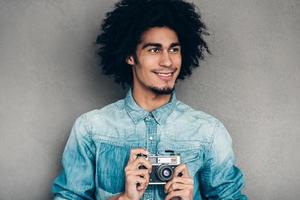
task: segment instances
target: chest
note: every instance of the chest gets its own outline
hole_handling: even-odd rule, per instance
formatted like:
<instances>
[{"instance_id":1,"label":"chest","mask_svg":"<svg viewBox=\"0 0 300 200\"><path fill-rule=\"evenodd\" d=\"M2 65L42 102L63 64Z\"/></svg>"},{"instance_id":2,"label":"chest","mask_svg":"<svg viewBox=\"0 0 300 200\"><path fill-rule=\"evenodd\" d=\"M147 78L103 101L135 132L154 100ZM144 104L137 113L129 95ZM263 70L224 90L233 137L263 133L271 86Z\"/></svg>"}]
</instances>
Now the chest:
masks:
<instances>
[{"instance_id":1,"label":"chest","mask_svg":"<svg viewBox=\"0 0 300 200\"><path fill-rule=\"evenodd\" d=\"M103 140L99 137L95 142L96 147L95 172L95 180L97 187L106 192L114 194L124 191L125 176L124 169L128 161L131 149L140 148L151 149L152 153L155 152L156 155L164 154L166 150L171 150L179 154L181 159L181 163L186 164L190 174L195 180L195 184L197 184L197 175L203 165L206 146L204 142L186 139L187 140L176 140L179 139L162 136L152 137L154 139L147 141L146 135L142 139L137 135L138 140L134 140L131 138L118 138L118 140L110 138L111 140L107 139Z\"/></svg>"}]
</instances>

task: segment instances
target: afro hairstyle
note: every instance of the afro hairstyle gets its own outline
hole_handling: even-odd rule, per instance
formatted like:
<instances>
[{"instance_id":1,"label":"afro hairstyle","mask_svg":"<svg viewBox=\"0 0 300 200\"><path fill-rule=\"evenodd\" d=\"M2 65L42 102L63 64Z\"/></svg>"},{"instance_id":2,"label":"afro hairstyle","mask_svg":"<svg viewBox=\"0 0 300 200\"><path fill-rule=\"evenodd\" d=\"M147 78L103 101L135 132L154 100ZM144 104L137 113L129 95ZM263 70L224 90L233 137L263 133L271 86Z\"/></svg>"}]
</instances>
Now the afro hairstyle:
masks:
<instances>
[{"instance_id":1,"label":"afro hairstyle","mask_svg":"<svg viewBox=\"0 0 300 200\"><path fill-rule=\"evenodd\" d=\"M203 37L208 34L205 24L202 22L201 17L194 4L186 2L182 0L121 0L115 4L115 9L107 13L102 25L102 32L97 38L97 43L99 46L97 53L101 58L101 65L103 73L107 75L114 76L115 81L125 87L132 84L132 70L130 65L125 61L129 56L136 55L136 49L141 40L142 34L149 29L155 27L167 27L175 31L178 37L181 46L182 62L181 70L177 79L182 79L192 74L192 69L199 66L199 60L203 60L205 52L210 53L208 46Z\"/></svg>"}]
</instances>

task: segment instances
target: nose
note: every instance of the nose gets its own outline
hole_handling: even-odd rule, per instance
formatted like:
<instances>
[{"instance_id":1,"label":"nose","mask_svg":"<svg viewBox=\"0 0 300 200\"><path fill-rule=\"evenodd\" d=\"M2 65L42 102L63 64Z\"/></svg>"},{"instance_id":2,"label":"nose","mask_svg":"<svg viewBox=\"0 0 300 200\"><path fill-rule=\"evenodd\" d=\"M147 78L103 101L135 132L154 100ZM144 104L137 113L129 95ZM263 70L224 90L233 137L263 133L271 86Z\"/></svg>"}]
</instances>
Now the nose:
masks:
<instances>
[{"instance_id":1,"label":"nose","mask_svg":"<svg viewBox=\"0 0 300 200\"><path fill-rule=\"evenodd\" d=\"M164 51L161 55L160 61L160 65L163 66L168 67L172 66L172 60L170 56L168 51Z\"/></svg>"}]
</instances>

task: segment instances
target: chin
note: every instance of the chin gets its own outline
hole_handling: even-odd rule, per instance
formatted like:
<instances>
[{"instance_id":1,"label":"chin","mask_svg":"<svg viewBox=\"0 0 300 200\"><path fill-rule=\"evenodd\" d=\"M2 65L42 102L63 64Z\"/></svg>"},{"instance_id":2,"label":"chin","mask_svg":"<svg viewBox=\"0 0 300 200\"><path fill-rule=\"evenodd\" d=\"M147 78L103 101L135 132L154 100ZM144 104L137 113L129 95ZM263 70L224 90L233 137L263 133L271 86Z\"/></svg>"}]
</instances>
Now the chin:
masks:
<instances>
[{"instance_id":1,"label":"chin","mask_svg":"<svg viewBox=\"0 0 300 200\"><path fill-rule=\"evenodd\" d=\"M151 88L150 86L150 90L156 94L159 95L168 95L172 94L173 90L174 92L175 87L165 87L161 88L152 86Z\"/></svg>"}]
</instances>

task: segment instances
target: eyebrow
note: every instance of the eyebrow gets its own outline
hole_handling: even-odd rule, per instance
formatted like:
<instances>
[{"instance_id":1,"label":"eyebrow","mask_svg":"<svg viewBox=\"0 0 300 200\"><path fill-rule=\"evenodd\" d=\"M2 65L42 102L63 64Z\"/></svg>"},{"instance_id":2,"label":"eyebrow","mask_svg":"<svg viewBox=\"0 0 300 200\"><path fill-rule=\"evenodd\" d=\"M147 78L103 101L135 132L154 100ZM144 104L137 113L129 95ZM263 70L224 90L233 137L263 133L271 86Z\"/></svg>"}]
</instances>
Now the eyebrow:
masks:
<instances>
[{"instance_id":1,"label":"eyebrow","mask_svg":"<svg viewBox=\"0 0 300 200\"><path fill-rule=\"evenodd\" d=\"M143 49L144 49L150 46L153 47L162 47L162 44L158 43L147 43L143 45L142 48ZM170 47L180 46L180 43L178 42L174 42L176 43L171 43Z\"/></svg>"}]
</instances>

